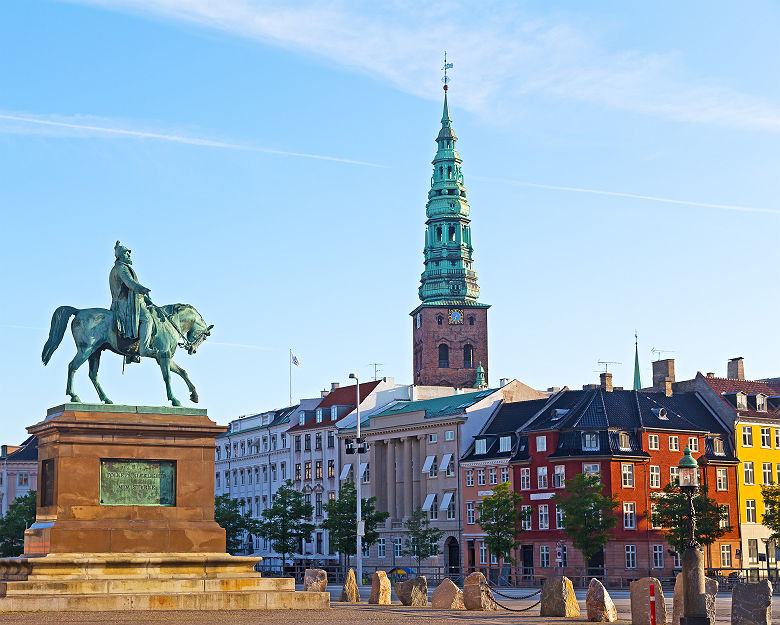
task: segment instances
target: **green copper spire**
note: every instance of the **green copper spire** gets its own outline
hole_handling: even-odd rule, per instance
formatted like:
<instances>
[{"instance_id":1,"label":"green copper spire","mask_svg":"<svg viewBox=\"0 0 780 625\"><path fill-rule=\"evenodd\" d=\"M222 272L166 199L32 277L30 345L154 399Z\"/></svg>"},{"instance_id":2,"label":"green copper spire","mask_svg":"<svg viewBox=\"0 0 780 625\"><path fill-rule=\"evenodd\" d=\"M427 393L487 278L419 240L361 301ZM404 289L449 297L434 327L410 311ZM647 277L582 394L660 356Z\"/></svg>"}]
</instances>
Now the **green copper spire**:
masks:
<instances>
[{"instance_id":1,"label":"green copper spire","mask_svg":"<svg viewBox=\"0 0 780 625\"><path fill-rule=\"evenodd\" d=\"M466 192L461 171L461 159L455 148L457 138L453 131L449 112L447 94L448 86L445 81L445 93L440 130L436 139L437 151L432 162L433 172L426 210L426 225L424 255L424 268L419 289L419 297L423 303L472 304L476 302L479 292L476 272L472 269L473 255L469 215L470 210L466 197Z\"/></svg>"},{"instance_id":2,"label":"green copper spire","mask_svg":"<svg viewBox=\"0 0 780 625\"><path fill-rule=\"evenodd\" d=\"M487 388L487 382L484 369L480 360L478 367L476 371L476 375L475 382L472 388Z\"/></svg>"},{"instance_id":3,"label":"green copper spire","mask_svg":"<svg viewBox=\"0 0 780 625\"><path fill-rule=\"evenodd\" d=\"M635 354L634 375L633 390L639 390L642 388L640 370L639 364L638 349L638 338L635 332Z\"/></svg>"}]
</instances>

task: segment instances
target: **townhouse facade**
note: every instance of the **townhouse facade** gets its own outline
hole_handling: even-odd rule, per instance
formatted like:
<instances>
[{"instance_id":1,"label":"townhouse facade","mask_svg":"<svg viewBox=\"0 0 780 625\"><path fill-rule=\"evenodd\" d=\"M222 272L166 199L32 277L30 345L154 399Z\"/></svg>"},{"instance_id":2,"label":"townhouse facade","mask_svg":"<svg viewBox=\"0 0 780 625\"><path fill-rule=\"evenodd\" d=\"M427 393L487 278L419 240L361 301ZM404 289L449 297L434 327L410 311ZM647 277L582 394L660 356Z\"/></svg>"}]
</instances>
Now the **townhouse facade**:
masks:
<instances>
[{"instance_id":1,"label":"townhouse facade","mask_svg":"<svg viewBox=\"0 0 780 625\"><path fill-rule=\"evenodd\" d=\"M3 445L0 449L0 517L4 516L15 499L24 495L33 490L37 490L38 465L37 450L37 437L31 436L19 446Z\"/></svg>"},{"instance_id":2,"label":"townhouse facade","mask_svg":"<svg viewBox=\"0 0 780 625\"><path fill-rule=\"evenodd\" d=\"M603 567L629 578L650 574L671 575L679 566L679 558L666 541L662 529L652 525L652 508L664 485L676 479L678 463L688 445L701 466L702 479L710 497L729 508L731 530L706 550L707 567L734 567L740 544L737 516L737 462L730 434L713 412L693 393L673 394L612 389L610 374L603 374L601 386L580 391L564 390L551 397L535 415L518 427L511 458L513 488L523 496L522 507L529 513L515 558L525 575L542 576L553 574L555 567ZM564 534L565 520L552 497L564 491L566 480L580 473L598 474L606 490L620 499L619 521L604 549L586 563ZM478 435L467 455L469 464L479 460L483 449L486 456L502 441L491 441L490 427ZM478 567L490 560L497 563L501 560L488 554L475 538L475 556L467 555L467 566ZM467 500L463 507L470 533L478 533L478 518L471 517ZM506 403L496 414L500 418L513 407ZM471 491L475 510L482 496ZM468 468L462 477L465 486L470 480Z\"/></svg>"},{"instance_id":3,"label":"townhouse facade","mask_svg":"<svg viewBox=\"0 0 780 625\"><path fill-rule=\"evenodd\" d=\"M439 555L424 561L422 566L443 566L450 575L461 571L463 518L460 485L460 459L474 437L504 401L540 397L544 395L515 380L498 389L468 389L464 391L446 387L408 387L412 394L450 393L429 399L398 400L384 410L361 419L361 435L369 445L368 458L358 460L356 456L344 460L342 472L346 479L357 472L362 475L362 494L364 498L375 496L377 510L389 512L390 517L378 528L379 536L377 543L364 549L364 565L391 569L401 567L408 572L417 568L416 560L404 554L406 537L405 522L413 510L420 508L427 513L429 520L445 533L438 545ZM339 437L354 436L354 430L344 428Z\"/></svg>"}]
</instances>

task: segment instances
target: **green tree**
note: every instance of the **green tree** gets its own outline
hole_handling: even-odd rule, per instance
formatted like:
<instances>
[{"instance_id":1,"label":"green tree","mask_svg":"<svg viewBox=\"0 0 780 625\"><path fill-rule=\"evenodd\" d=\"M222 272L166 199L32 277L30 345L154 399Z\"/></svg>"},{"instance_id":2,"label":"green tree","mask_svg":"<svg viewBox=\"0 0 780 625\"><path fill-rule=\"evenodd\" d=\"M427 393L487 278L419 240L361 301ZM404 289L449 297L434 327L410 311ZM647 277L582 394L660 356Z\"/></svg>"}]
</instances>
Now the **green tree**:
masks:
<instances>
[{"instance_id":1,"label":"green tree","mask_svg":"<svg viewBox=\"0 0 780 625\"><path fill-rule=\"evenodd\" d=\"M228 553L234 554L241 549L242 539L245 533L257 535L260 529L260 523L248 514L241 514L240 505L238 499L233 499L226 493L215 498L215 521L226 531L226 548Z\"/></svg>"},{"instance_id":2,"label":"green tree","mask_svg":"<svg viewBox=\"0 0 780 625\"><path fill-rule=\"evenodd\" d=\"M762 486L762 493L764 500L764 507L765 511L762 518L762 524L767 527L772 531L770 538L775 540L780 539L780 485L774 486Z\"/></svg>"},{"instance_id":3,"label":"green tree","mask_svg":"<svg viewBox=\"0 0 780 625\"><path fill-rule=\"evenodd\" d=\"M334 549L345 556L345 565L349 568L349 556L356 554L357 522L357 496L355 487L352 482L345 482L340 488L337 498L328 501L325 507L327 518L322 522L321 527L329 532L329 540ZM365 524L365 533L363 537L363 544L367 547L375 543L379 536L376 530L377 525L384 522L389 516L389 512L377 511L375 507L376 497L361 500L361 517Z\"/></svg>"},{"instance_id":4,"label":"green tree","mask_svg":"<svg viewBox=\"0 0 780 625\"><path fill-rule=\"evenodd\" d=\"M418 574L420 569L422 560L437 555L439 551L438 542L445 533L431 525L427 513L419 506L403 524L406 531L405 546L402 553L417 560Z\"/></svg>"},{"instance_id":5,"label":"green tree","mask_svg":"<svg viewBox=\"0 0 780 625\"><path fill-rule=\"evenodd\" d=\"M315 524L311 522L313 511L313 506L305 501L304 494L295 489L291 480L287 480L275 493L270 507L263 510L260 534L269 540L273 550L282 555L283 567L288 553L296 553L300 540L310 540Z\"/></svg>"},{"instance_id":6,"label":"green tree","mask_svg":"<svg viewBox=\"0 0 780 625\"><path fill-rule=\"evenodd\" d=\"M564 516L564 526L563 531L572 542L573 546L581 552L586 563L608 542L610 530L617 526L618 518L615 511L620 505L620 501L615 497L604 493L605 488L597 474L579 474L566 481L564 493L555 495L553 499Z\"/></svg>"},{"instance_id":7,"label":"green tree","mask_svg":"<svg viewBox=\"0 0 780 625\"><path fill-rule=\"evenodd\" d=\"M680 489L678 483L674 481L663 488L661 492L654 497L652 519L653 526L660 529L666 536L667 541L675 551L682 555L688 540L688 507L687 498ZM695 538L701 545L706 546L711 544L731 530L730 526L721 527L721 521L728 519L728 509L707 496L706 488L700 487L699 494L693 498L693 505L696 517L696 525Z\"/></svg>"},{"instance_id":8,"label":"green tree","mask_svg":"<svg viewBox=\"0 0 780 625\"><path fill-rule=\"evenodd\" d=\"M525 511L521 510L522 495L514 491L507 481L493 488L493 494L485 498L478 506L479 516L479 523L485 533L484 542L490 553L499 557L503 556L509 563L515 563L512 553L519 545L519 537L522 531L522 523L530 513L529 509Z\"/></svg>"},{"instance_id":9,"label":"green tree","mask_svg":"<svg viewBox=\"0 0 780 625\"><path fill-rule=\"evenodd\" d=\"M29 491L28 493L15 499L9 506L5 515L0 520L0 557L18 557L24 552L24 531L35 522L36 514L36 491Z\"/></svg>"}]
</instances>

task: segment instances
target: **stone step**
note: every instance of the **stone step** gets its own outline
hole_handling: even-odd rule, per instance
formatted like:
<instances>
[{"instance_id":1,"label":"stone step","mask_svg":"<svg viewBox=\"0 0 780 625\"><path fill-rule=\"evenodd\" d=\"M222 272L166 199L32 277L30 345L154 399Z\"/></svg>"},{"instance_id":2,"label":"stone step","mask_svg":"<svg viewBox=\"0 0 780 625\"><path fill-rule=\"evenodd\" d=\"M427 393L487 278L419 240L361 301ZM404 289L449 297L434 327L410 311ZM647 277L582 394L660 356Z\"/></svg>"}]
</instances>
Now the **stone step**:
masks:
<instances>
[{"instance_id":1,"label":"stone step","mask_svg":"<svg viewBox=\"0 0 780 625\"><path fill-rule=\"evenodd\" d=\"M293 578L268 578L241 576L210 579L181 578L177 579L114 579L110 578L81 580L47 580L29 579L25 581L0 582L0 596L58 595L65 594L150 594L173 593L251 591L295 591L295 582Z\"/></svg>"},{"instance_id":2,"label":"stone step","mask_svg":"<svg viewBox=\"0 0 780 625\"><path fill-rule=\"evenodd\" d=\"M330 597L328 592L308 592L254 590L249 592L150 593L98 594L77 595L59 594L44 594L32 596L8 596L0 599L0 612L9 611L43 611L47 612L70 611L159 610L245 610L290 609L306 610L313 609L327 609L330 605Z\"/></svg>"}]
</instances>

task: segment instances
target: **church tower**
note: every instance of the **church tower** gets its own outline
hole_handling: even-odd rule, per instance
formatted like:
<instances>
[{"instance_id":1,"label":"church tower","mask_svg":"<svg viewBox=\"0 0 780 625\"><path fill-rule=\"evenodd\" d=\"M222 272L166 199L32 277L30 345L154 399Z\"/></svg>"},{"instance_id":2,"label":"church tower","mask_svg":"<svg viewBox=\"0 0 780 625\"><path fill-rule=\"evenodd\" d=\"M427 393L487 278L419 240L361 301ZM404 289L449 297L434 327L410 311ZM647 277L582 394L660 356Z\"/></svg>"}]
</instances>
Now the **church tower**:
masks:
<instances>
[{"instance_id":1,"label":"church tower","mask_svg":"<svg viewBox=\"0 0 780 625\"><path fill-rule=\"evenodd\" d=\"M476 273L473 269L473 252L468 203L461 168L461 159L455 148L457 138L453 131L448 107L446 70L449 66L445 61L444 104L440 130L436 139L437 151L433 160L433 174L427 203L424 254L424 268L419 289L420 304L411 312L413 333L413 380L415 384L463 387L487 385L488 359L487 313L489 305L477 301L479 293Z\"/></svg>"}]
</instances>

